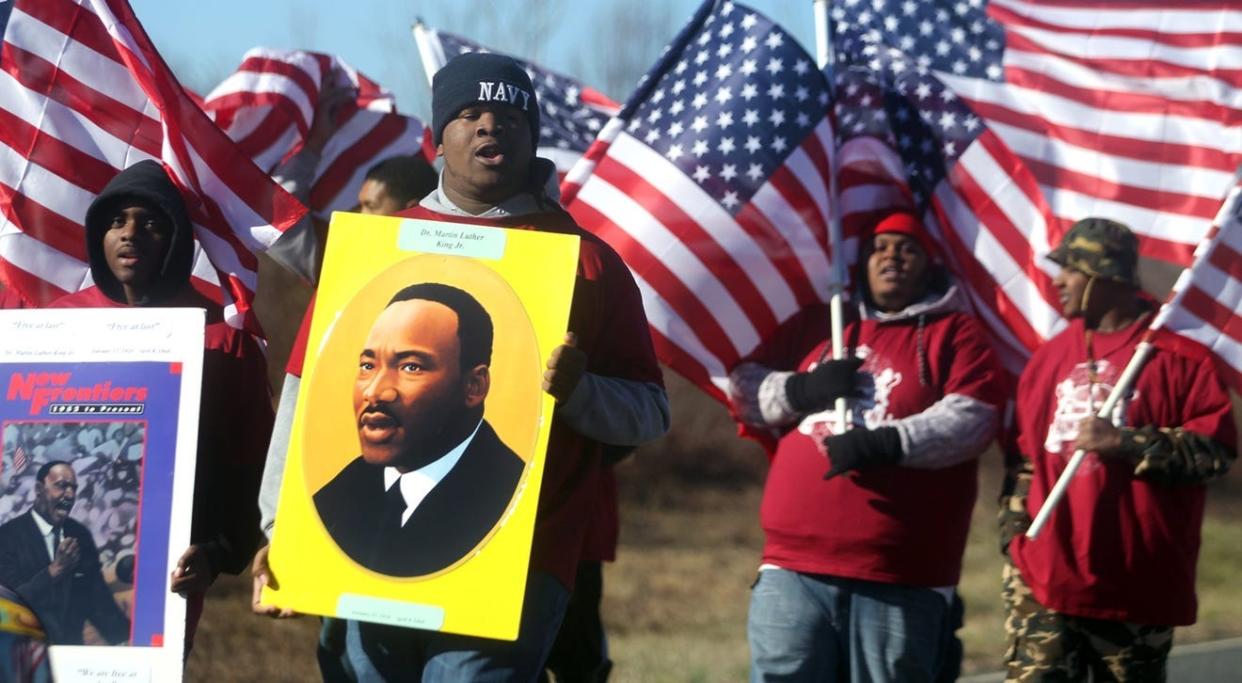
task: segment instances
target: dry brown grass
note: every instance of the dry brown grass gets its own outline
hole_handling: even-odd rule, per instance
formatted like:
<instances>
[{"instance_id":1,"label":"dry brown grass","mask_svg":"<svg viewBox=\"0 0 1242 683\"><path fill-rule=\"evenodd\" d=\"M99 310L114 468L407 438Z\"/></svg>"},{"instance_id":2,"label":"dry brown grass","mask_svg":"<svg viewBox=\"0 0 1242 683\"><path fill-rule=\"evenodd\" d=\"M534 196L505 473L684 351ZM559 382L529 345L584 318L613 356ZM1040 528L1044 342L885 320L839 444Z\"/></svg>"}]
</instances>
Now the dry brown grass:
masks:
<instances>
[{"instance_id":1,"label":"dry brown grass","mask_svg":"<svg viewBox=\"0 0 1242 683\"><path fill-rule=\"evenodd\" d=\"M749 585L754 576L762 537L756 522L760 490L754 483L738 489L715 486L698 491L681 481L683 490L674 495L667 486L650 487L643 501L626 500L623 511L623 533L619 561L606 569L605 613L616 667L613 680L622 683L641 681L744 681L748 658L745 636L745 620ZM188 671L192 681L315 681L314 644L317 622L313 617L278 623L247 614L248 584L230 577L215 589ZM1242 635L1242 614L1237 607L1242 596L1235 569L1242 565L1242 527L1234 521L1242 508L1239 486L1215 490L1200 565L1200 624L1177 631L1178 644ZM967 673L997 669L1004 642L998 590L999 562L991 521L993 504L984 498L977 507L961 587L969 611L962 635L966 643ZM638 467L627 467L625 484L633 489ZM988 491L996 477L988 470L981 479L982 490Z\"/></svg>"},{"instance_id":2,"label":"dry brown grass","mask_svg":"<svg viewBox=\"0 0 1242 683\"><path fill-rule=\"evenodd\" d=\"M319 679L315 655L315 645L318 632L318 618L304 617L279 621L253 615L249 611L250 585L248 578L226 576L217 581L209 596L194 648L189 659L186 675L188 681L267 683L314 681Z\"/></svg>"}]
</instances>

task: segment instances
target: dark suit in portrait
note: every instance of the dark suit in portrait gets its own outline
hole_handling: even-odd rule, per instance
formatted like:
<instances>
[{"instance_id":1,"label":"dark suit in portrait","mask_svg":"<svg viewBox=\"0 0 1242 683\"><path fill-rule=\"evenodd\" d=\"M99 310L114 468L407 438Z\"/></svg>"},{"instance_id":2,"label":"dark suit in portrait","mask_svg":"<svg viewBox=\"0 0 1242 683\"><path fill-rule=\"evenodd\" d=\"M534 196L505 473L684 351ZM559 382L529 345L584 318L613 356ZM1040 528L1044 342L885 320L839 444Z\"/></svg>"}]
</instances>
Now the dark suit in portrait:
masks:
<instances>
[{"instance_id":1,"label":"dark suit in portrait","mask_svg":"<svg viewBox=\"0 0 1242 683\"><path fill-rule=\"evenodd\" d=\"M84 625L88 620L109 644L127 643L130 635L130 621L116 603L102 576L98 552L88 529L71 518L66 518L61 526L63 538L78 540L79 560L76 566L56 579L52 578L48 570L51 561L42 535L33 517L33 511L28 511L0 526L0 582L23 598L38 617L51 644L62 645L82 644Z\"/></svg>"},{"instance_id":2,"label":"dark suit in portrait","mask_svg":"<svg viewBox=\"0 0 1242 683\"><path fill-rule=\"evenodd\" d=\"M362 457L356 458L313 496L318 514L336 544L352 559L368 569L390 576L407 577L426 575L446 568L466 556L493 529L508 507L526 464L499 439L492 427L484 420L458 462L420 503L403 527L399 520L405 508L397 482L385 493L383 467L366 464Z\"/></svg>"}]
</instances>

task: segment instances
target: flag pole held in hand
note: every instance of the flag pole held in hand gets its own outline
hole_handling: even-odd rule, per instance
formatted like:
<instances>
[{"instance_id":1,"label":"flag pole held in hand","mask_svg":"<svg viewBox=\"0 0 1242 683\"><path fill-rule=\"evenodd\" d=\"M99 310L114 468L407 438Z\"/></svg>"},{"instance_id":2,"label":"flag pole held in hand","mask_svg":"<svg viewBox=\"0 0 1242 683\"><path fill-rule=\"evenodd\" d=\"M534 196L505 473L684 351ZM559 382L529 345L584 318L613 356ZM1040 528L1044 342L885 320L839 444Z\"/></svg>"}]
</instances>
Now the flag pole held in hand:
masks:
<instances>
[{"instance_id":1,"label":"flag pole held in hand","mask_svg":"<svg viewBox=\"0 0 1242 683\"><path fill-rule=\"evenodd\" d=\"M1231 263L1240 227L1238 215L1242 202L1242 166L1235 173L1236 184L1218 211L1213 230L1196 250L1194 263L1180 275L1164 305L1157 312L1143 341L1138 346L1114 389L1096 416L1106 419L1119 399L1127 394L1152 349L1151 341L1156 331L1160 329L1195 340L1198 334L1215 338L1217 345L1230 337L1212 324L1205 325L1196 316L1185 316L1186 298L1193 295L1204 296L1208 290L1217 296L1219 304L1227 310L1237 310L1237 299L1223 298L1218 292L1228 291L1237 292L1237 287L1221 287L1218 282L1222 253ZM1086 454L1079 449L1071 459L1030 526L1026 534L1032 541L1038 536ZM1240 371L1224 356L1224 364L1229 367L1235 388ZM1198 336L1197 340L1215 351L1214 345ZM1236 283L1236 279L1228 278L1227 282ZM1211 283L1205 291L1204 283Z\"/></svg>"},{"instance_id":2,"label":"flag pole held in hand","mask_svg":"<svg viewBox=\"0 0 1242 683\"><path fill-rule=\"evenodd\" d=\"M1141 369L1153 349L1149 333L1148 338L1138 344L1132 357L1107 398L1096 413L1097 418L1109 419L1118 402L1129 393ZM1026 532L1027 539L1035 540L1045 526L1086 456L1086 450L1077 449L1055 484Z\"/></svg>"},{"instance_id":3,"label":"flag pole held in hand","mask_svg":"<svg viewBox=\"0 0 1242 683\"><path fill-rule=\"evenodd\" d=\"M843 239L840 211L837 172L837 156L835 146L828 149L829 157L829 236L831 253L832 279L830 286L830 323L833 360L842 360L845 352L843 341L843 300L845 281L842 259L844 255L842 247ZM831 39L828 23L828 0L814 0L814 11L816 30L816 57L820 70L827 72L832 65ZM849 429L847 399L839 396L834 403L835 418L843 431Z\"/></svg>"}]
</instances>

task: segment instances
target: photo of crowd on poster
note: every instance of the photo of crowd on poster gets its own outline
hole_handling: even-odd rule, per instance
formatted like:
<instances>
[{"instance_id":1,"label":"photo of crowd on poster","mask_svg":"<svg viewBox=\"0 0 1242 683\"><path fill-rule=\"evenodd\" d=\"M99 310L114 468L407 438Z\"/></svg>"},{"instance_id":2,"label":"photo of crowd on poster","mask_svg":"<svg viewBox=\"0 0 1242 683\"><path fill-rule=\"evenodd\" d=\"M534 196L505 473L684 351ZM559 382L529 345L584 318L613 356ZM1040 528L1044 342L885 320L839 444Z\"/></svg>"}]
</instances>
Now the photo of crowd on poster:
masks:
<instances>
[{"instance_id":1,"label":"photo of crowd on poster","mask_svg":"<svg viewBox=\"0 0 1242 683\"><path fill-rule=\"evenodd\" d=\"M24 597L40 619L52 644L116 645L130 643L142 470L146 438L146 424L138 421L85 422L5 421L0 439L3 456L0 466L0 583Z\"/></svg>"}]
</instances>

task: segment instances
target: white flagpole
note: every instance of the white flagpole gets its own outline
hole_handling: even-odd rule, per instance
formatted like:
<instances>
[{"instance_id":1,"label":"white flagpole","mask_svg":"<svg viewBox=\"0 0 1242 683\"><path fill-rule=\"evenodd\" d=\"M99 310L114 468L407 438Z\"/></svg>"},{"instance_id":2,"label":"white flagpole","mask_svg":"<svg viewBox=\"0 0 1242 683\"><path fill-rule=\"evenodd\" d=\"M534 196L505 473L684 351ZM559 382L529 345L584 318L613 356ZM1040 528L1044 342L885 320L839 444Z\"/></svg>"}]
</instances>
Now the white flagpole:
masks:
<instances>
[{"instance_id":1,"label":"white flagpole","mask_svg":"<svg viewBox=\"0 0 1242 683\"><path fill-rule=\"evenodd\" d=\"M833 144L829 150L829 237L832 254L832 280L829 284L830 296L830 322L833 359L841 360L844 356L843 329L843 294L845 279L843 264L843 235L840 215L836 150ZM828 20L829 0L814 0L813 6L816 31L817 60L819 68L831 82L831 67L833 60ZM846 398L840 397L835 400L836 417L843 431L849 428Z\"/></svg>"},{"instance_id":2,"label":"white flagpole","mask_svg":"<svg viewBox=\"0 0 1242 683\"><path fill-rule=\"evenodd\" d=\"M1026 532L1026 536L1032 540L1037 538L1064 494L1088 452L1078 448L1063 471ZM1149 341L1139 343L1133 355L1109 395L1096 414L1098 418L1108 420L1119 401L1128 394L1141 369L1154 347Z\"/></svg>"},{"instance_id":3,"label":"white flagpole","mask_svg":"<svg viewBox=\"0 0 1242 683\"><path fill-rule=\"evenodd\" d=\"M429 30L420 18L416 21L411 30L414 37L429 85L431 84L434 75L446 62L444 55L438 44L433 44Z\"/></svg>"}]
</instances>

